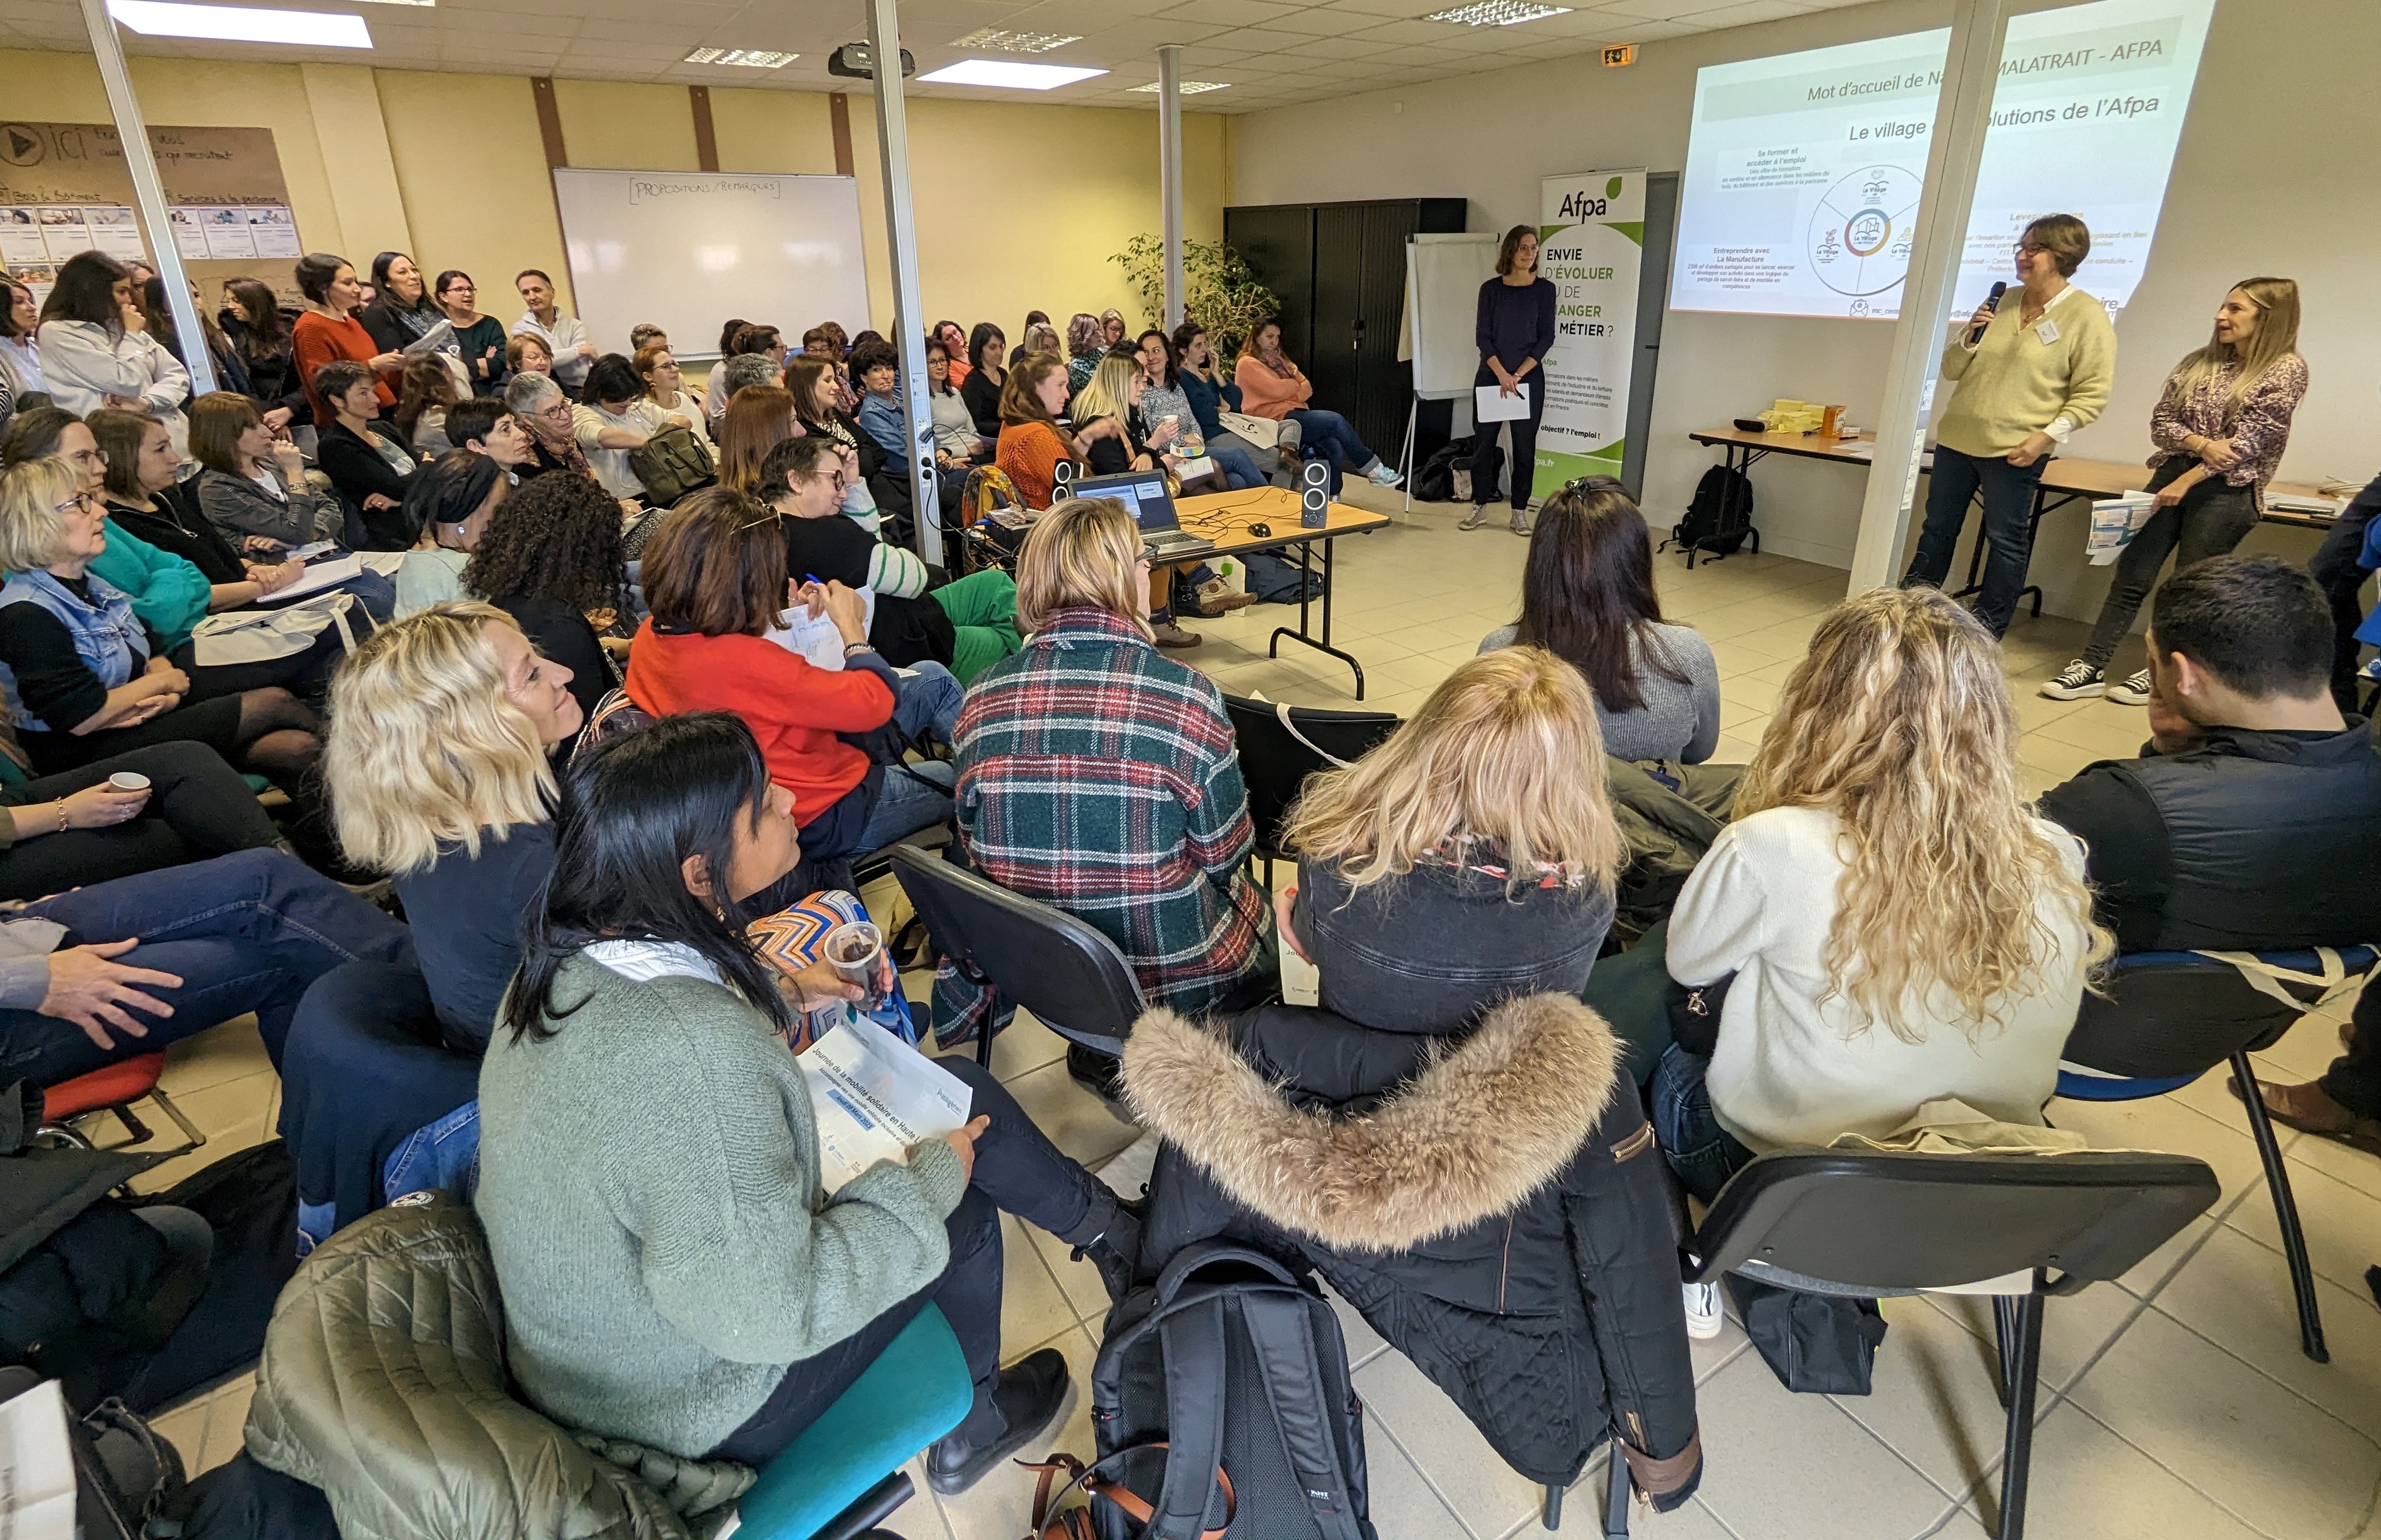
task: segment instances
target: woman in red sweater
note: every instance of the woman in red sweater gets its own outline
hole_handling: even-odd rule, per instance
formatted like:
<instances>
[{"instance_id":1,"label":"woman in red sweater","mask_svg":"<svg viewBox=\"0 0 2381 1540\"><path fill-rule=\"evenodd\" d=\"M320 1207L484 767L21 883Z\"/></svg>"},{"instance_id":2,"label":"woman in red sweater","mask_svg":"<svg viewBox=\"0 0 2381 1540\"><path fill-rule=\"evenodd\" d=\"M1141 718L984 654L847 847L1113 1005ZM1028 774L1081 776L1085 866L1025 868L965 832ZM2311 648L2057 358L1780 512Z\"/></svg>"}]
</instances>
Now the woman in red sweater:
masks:
<instances>
[{"instance_id":1,"label":"woman in red sweater","mask_svg":"<svg viewBox=\"0 0 2381 1540\"><path fill-rule=\"evenodd\" d=\"M743 718L760 743L773 780L791 792L804 851L812 863L883 847L952 816L949 764L931 760L889 770L837 735L870 731L895 721L911 738L950 738L960 704L960 688L947 671L930 662L897 673L868 642L865 600L841 582L789 584L779 518L751 495L714 487L680 502L644 552L641 574L651 616L635 637L625 687L635 705L655 715L724 710ZM768 636L798 605L832 621L844 642L842 669L822 668Z\"/></svg>"},{"instance_id":2,"label":"woman in red sweater","mask_svg":"<svg viewBox=\"0 0 2381 1540\"><path fill-rule=\"evenodd\" d=\"M363 364L373 372L376 402L384 414L396 407L396 396L385 376L401 373L408 360L401 353L381 351L355 314L362 306L362 289L350 264L336 255L311 252L296 263L295 277L311 308L296 321L291 335L292 362L317 424L327 428L335 417L331 405L315 393L313 376L324 363L342 359Z\"/></svg>"}]
</instances>

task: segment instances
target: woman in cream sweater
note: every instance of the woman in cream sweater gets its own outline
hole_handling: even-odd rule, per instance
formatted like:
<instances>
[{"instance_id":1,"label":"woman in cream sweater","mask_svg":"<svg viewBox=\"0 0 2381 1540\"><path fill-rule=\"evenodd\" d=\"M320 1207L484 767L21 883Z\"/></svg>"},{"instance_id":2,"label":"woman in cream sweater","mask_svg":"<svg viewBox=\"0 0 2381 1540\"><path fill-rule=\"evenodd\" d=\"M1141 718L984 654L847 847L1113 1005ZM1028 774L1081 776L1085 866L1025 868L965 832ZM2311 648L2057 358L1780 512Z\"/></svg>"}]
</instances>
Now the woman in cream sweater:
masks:
<instances>
[{"instance_id":1,"label":"woman in cream sweater","mask_svg":"<svg viewBox=\"0 0 2381 1540\"><path fill-rule=\"evenodd\" d=\"M1940 372L1955 391L1940 422L1923 529L1903 583L1940 586L1948 574L1970 503L1982 490L1984 536L1991 544L1975 613L1996 639L2010 624L2030 561L2033 502L2046 461L2071 434L2096 419L2110 397L2117 345L2112 323L2103 304L2068 282L2090 251L2090 234L2080 218L2057 213L2029 224L2016 247L2016 274L2023 286L1962 321L1945 349Z\"/></svg>"}]
</instances>

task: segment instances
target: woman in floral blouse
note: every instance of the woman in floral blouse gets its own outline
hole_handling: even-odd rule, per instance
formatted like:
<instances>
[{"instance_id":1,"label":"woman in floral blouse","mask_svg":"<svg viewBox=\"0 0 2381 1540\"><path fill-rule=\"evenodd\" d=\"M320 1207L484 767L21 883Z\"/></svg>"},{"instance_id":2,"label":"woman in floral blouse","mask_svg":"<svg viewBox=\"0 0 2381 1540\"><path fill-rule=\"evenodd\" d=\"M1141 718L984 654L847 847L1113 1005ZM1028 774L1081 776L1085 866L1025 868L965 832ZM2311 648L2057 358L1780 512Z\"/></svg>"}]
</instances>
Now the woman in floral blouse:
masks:
<instances>
[{"instance_id":1,"label":"woman in floral blouse","mask_svg":"<svg viewBox=\"0 0 2381 1540\"><path fill-rule=\"evenodd\" d=\"M2230 552L2259 520L2263 488L2273 478L2289 439L2292 415L2309 383L2306 362L2294 351L2301 310L2298 285L2289 278L2252 277L2228 289L2216 313L2210 343L2185 357L2167 378L2151 421L2155 510L2124 549L2086 651L2040 691L2053 700L2101 696L2126 705L2147 704L2150 677L2144 668L2119 684L2104 684L2105 670L2171 552L2179 568Z\"/></svg>"}]
</instances>

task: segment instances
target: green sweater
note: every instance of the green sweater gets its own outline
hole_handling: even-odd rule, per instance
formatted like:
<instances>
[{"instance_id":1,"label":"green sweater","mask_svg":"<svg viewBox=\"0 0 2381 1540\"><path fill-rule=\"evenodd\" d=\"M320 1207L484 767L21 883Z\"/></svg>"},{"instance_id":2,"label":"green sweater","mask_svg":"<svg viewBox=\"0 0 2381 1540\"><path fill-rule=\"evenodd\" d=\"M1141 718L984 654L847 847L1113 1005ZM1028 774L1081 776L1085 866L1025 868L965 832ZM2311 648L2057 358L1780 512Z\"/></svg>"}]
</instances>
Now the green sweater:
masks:
<instances>
[{"instance_id":1,"label":"green sweater","mask_svg":"<svg viewBox=\"0 0 2381 1540\"><path fill-rule=\"evenodd\" d=\"M105 520L105 549L90 562L89 570L125 593L136 616L165 639L169 650L188 642L197 622L206 615L213 587L195 565L180 556L165 552L132 535L111 518Z\"/></svg>"},{"instance_id":2,"label":"green sweater","mask_svg":"<svg viewBox=\"0 0 2381 1540\"><path fill-rule=\"evenodd\" d=\"M1938 443L1975 458L1998 458L2017 448L2027 437L2064 417L2070 429L2083 427L2098 418L2111 394L2117 341L2106 310L2096 299L2071 286L2055 299L2035 328L2019 327L2023 294L2014 289L2006 294L1978 347L1972 351L1963 345L1968 323L1962 322L1943 353L1941 373L1958 386L1936 429ZM2052 324L2057 336L2045 342L2039 327Z\"/></svg>"},{"instance_id":3,"label":"green sweater","mask_svg":"<svg viewBox=\"0 0 2381 1540\"><path fill-rule=\"evenodd\" d=\"M821 1192L814 1114L802 1074L764 1018L722 987L689 976L631 981L583 957L564 965L555 996L585 1002L543 1040L497 1029L480 1078L481 1176L476 1201L504 1294L511 1369L527 1399L566 1424L693 1457L708 1452L762 1406L792 1363L823 1351L938 1277L948 1262L946 1220L967 1185L957 1154L940 1138L912 1148L909 1166L874 1166L827 1200Z\"/></svg>"}]
</instances>

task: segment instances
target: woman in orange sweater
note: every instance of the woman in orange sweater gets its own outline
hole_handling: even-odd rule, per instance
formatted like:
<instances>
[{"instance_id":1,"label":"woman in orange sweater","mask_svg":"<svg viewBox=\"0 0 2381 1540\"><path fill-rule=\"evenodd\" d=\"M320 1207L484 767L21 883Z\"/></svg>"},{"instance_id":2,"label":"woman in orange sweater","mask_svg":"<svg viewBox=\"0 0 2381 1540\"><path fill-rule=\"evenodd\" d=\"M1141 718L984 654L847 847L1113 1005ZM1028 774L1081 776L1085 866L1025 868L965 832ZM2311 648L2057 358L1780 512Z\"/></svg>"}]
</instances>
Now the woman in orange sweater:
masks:
<instances>
[{"instance_id":1,"label":"woman in orange sweater","mask_svg":"<svg viewBox=\"0 0 2381 1540\"><path fill-rule=\"evenodd\" d=\"M362 306L362 288L350 263L335 255L310 252L296 263L295 277L311 308L297 320L290 336L294 371L312 410L314 422L327 429L335 418L330 404L316 394L312 378L324 363L342 359L364 364L373 372L377 409L384 414L394 409L397 397L385 376L401 373L408 361L402 353L382 352L355 314Z\"/></svg>"},{"instance_id":2,"label":"woman in orange sweater","mask_svg":"<svg viewBox=\"0 0 2381 1540\"><path fill-rule=\"evenodd\" d=\"M1313 385L1283 352L1279 322L1268 320L1257 325L1243 344L1233 376L1244 413L1298 425L1304 457L1324 459L1330 468L1328 493L1337 497L1343 468L1352 467L1378 486L1395 487L1402 476L1365 445L1347 419L1338 412L1308 407Z\"/></svg>"},{"instance_id":3,"label":"woman in orange sweater","mask_svg":"<svg viewBox=\"0 0 2381 1540\"><path fill-rule=\"evenodd\" d=\"M880 848L950 817L951 765L932 760L889 771L837 735L867 732L895 721L911 738L951 737L961 691L947 671L929 662L899 675L867 642L864 600L841 583L789 585L779 519L748 494L713 487L681 501L645 551L641 574L652 617L639 629L631 652L625 690L637 706L656 715L726 710L744 719L763 750L773 781L791 792L804 850L813 863ZM821 668L768 636L796 605L831 620L844 640L842 669Z\"/></svg>"},{"instance_id":4,"label":"woman in orange sweater","mask_svg":"<svg viewBox=\"0 0 2381 1540\"><path fill-rule=\"evenodd\" d=\"M1052 353L1025 353L1013 361L999 400L1002 426L996 445L995 466L1009 478L1030 508L1046 509L1053 502L1056 466L1060 461L1083 459L1095 439L1120 431L1114 420L1099 420L1077 434L1058 424L1071 395L1066 366Z\"/></svg>"}]
</instances>

